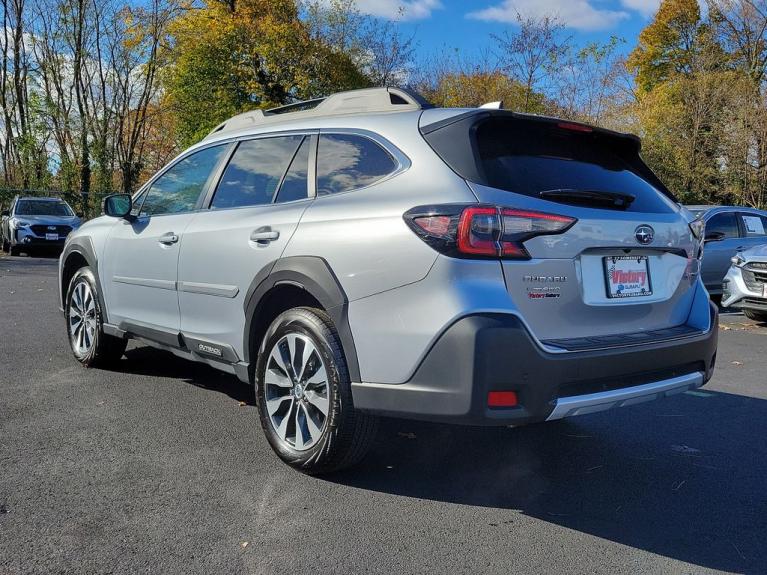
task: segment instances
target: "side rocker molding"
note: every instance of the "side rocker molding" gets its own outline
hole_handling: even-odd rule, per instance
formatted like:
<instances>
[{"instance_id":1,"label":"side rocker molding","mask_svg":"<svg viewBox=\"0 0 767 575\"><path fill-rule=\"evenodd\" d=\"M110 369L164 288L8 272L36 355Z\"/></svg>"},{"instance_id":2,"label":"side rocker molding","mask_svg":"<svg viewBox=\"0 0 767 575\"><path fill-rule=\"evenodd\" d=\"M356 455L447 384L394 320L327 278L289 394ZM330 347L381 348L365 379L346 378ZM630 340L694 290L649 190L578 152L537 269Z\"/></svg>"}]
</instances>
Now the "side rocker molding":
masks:
<instances>
[{"instance_id":1,"label":"side rocker molding","mask_svg":"<svg viewBox=\"0 0 767 575\"><path fill-rule=\"evenodd\" d=\"M244 362L251 366L251 372L255 365L255 358L250 358L251 340L253 333L253 321L257 318L265 296L271 289L280 284L290 284L305 290L317 299L330 316L338 331L349 370L349 375L352 381L360 381L359 365L353 338L348 319L348 299L336 276L326 261L322 258L314 256L291 256L266 265L256 276L247 292L244 302L244 310L246 317L244 332Z\"/></svg>"}]
</instances>

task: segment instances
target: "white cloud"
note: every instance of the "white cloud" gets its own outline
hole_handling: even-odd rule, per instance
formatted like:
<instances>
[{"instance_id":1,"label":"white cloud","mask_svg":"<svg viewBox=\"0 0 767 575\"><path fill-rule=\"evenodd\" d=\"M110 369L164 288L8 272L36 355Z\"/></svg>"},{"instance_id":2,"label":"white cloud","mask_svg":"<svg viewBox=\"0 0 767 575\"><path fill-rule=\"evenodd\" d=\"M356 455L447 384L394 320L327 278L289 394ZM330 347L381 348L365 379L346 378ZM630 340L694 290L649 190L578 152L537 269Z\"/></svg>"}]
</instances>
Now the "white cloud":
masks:
<instances>
[{"instance_id":1,"label":"white cloud","mask_svg":"<svg viewBox=\"0 0 767 575\"><path fill-rule=\"evenodd\" d=\"M433 10L442 8L442 4L440 0L357 0L356 5L361 12L375 16L391 19L399 18L403 20L415 20L429 18Z\"/></svg>"},{"instance_id":2,"label":"white cloud","mask_svg":"<svg viewBox=\"0 0 767 575\"><path fill-rule=\"evenodd\" d=\"M625 11L607 10L597 9L586 0L505 0L500 4L467 14L467 18L508 23L516 23L518 13L525 17L556 16L565 26L580 30L597 30L611 28L621 21L630 17L629 13ZM623 0L634 4L647 3L651 0Z\"/></svg>"},{"instance_id":3,"label":"white cloud","mask_svg":"<svg viewBox=\"0 0 767 575\"><path fill-rule=\"evenodd\" d=\"M622 7L638 12L645 17L651 17L657 10L660 4L660 0L621 0Z\"/></svg>"}]
</instances>

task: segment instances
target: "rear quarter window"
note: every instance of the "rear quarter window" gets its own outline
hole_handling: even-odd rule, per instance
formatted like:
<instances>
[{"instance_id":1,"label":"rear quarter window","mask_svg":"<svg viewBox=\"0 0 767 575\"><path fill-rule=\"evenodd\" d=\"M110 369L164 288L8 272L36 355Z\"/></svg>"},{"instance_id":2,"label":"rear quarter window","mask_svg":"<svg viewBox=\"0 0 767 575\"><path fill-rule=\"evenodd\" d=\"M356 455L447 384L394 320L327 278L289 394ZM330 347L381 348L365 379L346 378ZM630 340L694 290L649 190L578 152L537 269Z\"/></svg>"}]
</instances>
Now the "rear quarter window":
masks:
<instances>
[{"instance_id":1,"label":"rear quarter window","mask_svg":"<svg viewBox=\"0 0 767 575\"><path fill-rule=\"evenodd\" d=\"M319 140L317 158L317 195L325 195L343 192L369 186L393 173L397 168L397 164L393 157L380 145L367 137L351 134L322 134Z\"/></svg>"}]
</instances>

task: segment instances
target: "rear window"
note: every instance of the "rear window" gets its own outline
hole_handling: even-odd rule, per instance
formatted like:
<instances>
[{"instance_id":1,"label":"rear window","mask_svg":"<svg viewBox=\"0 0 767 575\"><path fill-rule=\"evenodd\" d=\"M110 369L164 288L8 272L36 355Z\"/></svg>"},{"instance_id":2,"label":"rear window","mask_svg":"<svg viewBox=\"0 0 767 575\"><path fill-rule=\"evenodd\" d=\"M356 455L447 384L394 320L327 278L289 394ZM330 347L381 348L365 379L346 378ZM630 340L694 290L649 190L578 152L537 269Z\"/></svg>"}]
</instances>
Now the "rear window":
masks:
<instances>
[{"instance_id":1,"label":"rear window","mask_svg":"<svg viewBox=\"0 0 767 575\"><path fill-rule=\"evenodd\" d=\"M489 186L537 198L544 191L569 189L584 191L598 191L633 195L632 211L654 212L665 207L656 188L635 171L625 158L615 152L616 146L606 138L592 133L563 129L554 125L505 119L494 119L480 124L476 132L477 150Z\"/></svg>"},{"instance_id":2,"label":"rear window","mask_svg":"<svg viewBox=\"0 0 767 575\"><path fill-rule=\"evenodd\" d=\"M437 153L457 172L468 180L495 188L533 197L541 197L542 192L557 191L555 200L550 193L545 199L562 203L575 203L595 207L607 207L593 201L593 197L609 195L634 196L634 200L627 209L631 211L668 213L673 210L672 198L640 158L635 140L598 130L561 127L566 122L523 118L500 112L494 115L471 116L433 130L426 126L425 136ZM592 199L584 200L590 194Z\"/></svg>"}]
</instances>

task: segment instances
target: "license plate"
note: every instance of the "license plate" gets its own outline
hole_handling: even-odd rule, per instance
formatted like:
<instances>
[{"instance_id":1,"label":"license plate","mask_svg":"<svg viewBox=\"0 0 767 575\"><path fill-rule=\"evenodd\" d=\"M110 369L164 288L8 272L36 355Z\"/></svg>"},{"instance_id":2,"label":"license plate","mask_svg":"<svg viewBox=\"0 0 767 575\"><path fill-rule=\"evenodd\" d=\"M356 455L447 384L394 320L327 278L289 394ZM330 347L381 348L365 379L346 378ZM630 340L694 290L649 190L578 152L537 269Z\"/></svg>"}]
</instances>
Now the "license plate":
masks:
<instances>
[{"instance_id":1,"label":"license plate","mask_svg":"<svg viewBox=\"0 0 767 575\"><path fill-rule=\"evenodd\" d=\"M647 256L610 256L604 258L604 266L608 297L613 298L640 297L652 295L648 261Z\"/></svg>"},{"instance_id":2,"label":"license plate","mask_svg":"<svg viewBox=\"0 0 767 575\"><path fill-rule=\"evenodd\" d=\"M59 237L59 235L55 233L46 233L45 236L46 240L58 241Z\"/></svg>"}]
</instances>

